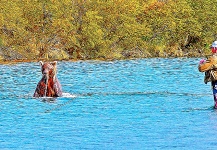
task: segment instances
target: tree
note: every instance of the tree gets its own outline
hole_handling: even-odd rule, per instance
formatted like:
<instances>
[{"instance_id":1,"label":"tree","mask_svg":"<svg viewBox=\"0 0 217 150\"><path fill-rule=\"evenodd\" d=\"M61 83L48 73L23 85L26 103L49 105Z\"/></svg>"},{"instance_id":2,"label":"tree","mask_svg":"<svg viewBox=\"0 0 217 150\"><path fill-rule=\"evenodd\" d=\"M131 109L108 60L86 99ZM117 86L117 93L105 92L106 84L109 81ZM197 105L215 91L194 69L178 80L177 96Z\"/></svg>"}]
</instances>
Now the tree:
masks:
<instances>
[{"instance_id":1,"label":"tree","mask_svg":"<svg viewBox=\"0 0 217 150\"><path fill-rule=\"evenodd\" d=\"M167 56L169 53L177 55L182 55L182 53L183 47L190 46L189 39L193 37L193 38L197 38L200 34L201 28L198 24L193 15L193 12L191 8L186 1L182 0L170 1L171 0L159 2L158 0L151 2L153 3L148 6L150 7L145 8L144 15L143 17L148 19L148 23L149 22L152 29L152 35L149 39L152 45L151 48L155 49L155 53L162 56L162 55Z\"/></svg>"}]
</instances>

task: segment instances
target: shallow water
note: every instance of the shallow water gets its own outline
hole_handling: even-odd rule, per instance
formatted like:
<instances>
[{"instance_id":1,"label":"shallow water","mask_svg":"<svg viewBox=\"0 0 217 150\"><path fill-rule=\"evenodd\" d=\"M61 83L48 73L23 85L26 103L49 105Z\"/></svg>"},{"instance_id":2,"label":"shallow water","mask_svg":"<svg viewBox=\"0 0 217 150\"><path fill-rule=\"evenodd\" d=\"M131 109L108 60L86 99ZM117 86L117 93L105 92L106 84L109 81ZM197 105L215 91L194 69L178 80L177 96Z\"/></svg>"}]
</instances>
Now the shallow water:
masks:
<instances>
[{"instance_id":1,"label":"shallow water","mask_svg":"<svg viewBox=\"0 0 217 150\"><path fill-rule=\"evenodd\" d=\"M40 68L39 63L22 63L10 65L0 65L0 149L101 149L190 149L215 149L217 146L216 136L217 132L217 111L213 109L213 100L211 92L210 84L203 84L203 73L198 72L197 67L199 59L189 59L185 58L169 59L145 59L121 61L113 61L109 62L97 61L63 62L58 62L58 78L62 85L64 93L63 97L57 98L41 98L37 99L32 97L36 86L41 77Z\"/></svg>"}]
</instances>

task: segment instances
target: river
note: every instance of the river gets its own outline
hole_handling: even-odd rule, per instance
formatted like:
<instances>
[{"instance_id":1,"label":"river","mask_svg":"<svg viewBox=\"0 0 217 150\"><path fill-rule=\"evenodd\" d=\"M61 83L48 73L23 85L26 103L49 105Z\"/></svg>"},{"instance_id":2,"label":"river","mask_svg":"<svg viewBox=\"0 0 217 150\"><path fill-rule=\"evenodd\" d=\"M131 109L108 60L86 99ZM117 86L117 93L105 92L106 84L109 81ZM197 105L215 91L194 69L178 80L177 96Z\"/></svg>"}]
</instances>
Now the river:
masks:
<instances>
[{"instance_id":1,"label":"river","mask_svg":"<svg viewBox=\"0 0 217 150\"><path fill-rule=\"evenodd\" d=\"M211 92L210 84L203 84L203 78L204 74L199 72L197 68L199 58L153 58L151 59L123 60L124 61L86 61L68 62L62 61L58 62L58 78L61 83L64 92L63 97L53 99L45 98L33 98L32 95L41 76L39 63L20 63L8 65L0 65L0 149L83 149L106 150L135 149L139 150L150 149L176 149L185 150L194 149L215 149L217 146L216 133L217 135L217 111L213 109L213 98Z\"/></svg>"}]
</instances>

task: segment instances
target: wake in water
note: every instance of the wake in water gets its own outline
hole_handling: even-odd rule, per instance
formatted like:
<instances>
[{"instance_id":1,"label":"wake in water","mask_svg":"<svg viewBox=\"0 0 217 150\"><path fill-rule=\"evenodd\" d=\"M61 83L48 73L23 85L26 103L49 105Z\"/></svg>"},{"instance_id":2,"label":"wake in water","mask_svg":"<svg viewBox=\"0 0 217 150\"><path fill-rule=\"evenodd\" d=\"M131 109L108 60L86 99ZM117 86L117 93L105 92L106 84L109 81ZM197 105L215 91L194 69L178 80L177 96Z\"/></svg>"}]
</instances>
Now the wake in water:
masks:
<instances>
[{"instance_id":1,"label":"wake in water","mask_svg":"<svg viewBox=\"0 0 217 150\"><path fill-rule=\"evenodd\" d=\"M29 94L21 95L16 95L9 97L12 98L19 98L23 99L21 98L28 99L33 99L31 98L36 99L51 99L66 98L75 98L79 96L76 94L66 93L62 93L62 96L60 97L45 97L47 96L36 98L32 96L32 93L27 93ZM0 97L1 99L1 95ZM6 96L5 98L7 98Z\"/></svg>"},{"instance_id":2,"label":"wake in water","mask_svg":"<svg viewBox=\"0 0 217 150\"><path fill-rule=\"evenodd\" d=\"M135 95L163 95L167 96L171 95L184 96L196 96L194 97L201 96L209 96L212 94L198 93L181 93L177 92L161 91L153 91L137 92L138 91L133 92L129 92L125 91L127 92L105 92L87 93L77 94L78 97L83 96L89 96L100 95L98 96L103 95L103 96L116 95L129 95L129 96L133 95L137 96Z\"/></svg>"},{"instance_id":3,"label":"wake in water","mask_svg":"<svg viewBox=\"0 0 217 150\"><path fill-rule=\"evenodd\" d=\"M62 93L62 97L69 98L73 98L77 97L77 95L68 93Z\"/></svg>"},{"instance_id":4,"label":"wake in water","mask_svg":"<svg viewBox=\"0 0 217 150\"><path fill-rule=\"evenodd\" d=\"M41 98L43 102L47 102L52 103L56 102L57 98L73 98L73 99L77 97L76 95L68 93L62 93L62 96L60 97L41 97L40 100Z\"/></svg>"},{"instance_id":5,"label":"wake in water","mask_svg":"<svg viewBox=\"0 0 217 150\"><path fill-rule=\"evenodd\" d=\"M182 111L183 112L187 112L200 111L215 111L216 112L217 111L212 105L211 107L197 108L189 108Z\"/></svg>"},{"instance_id":6,"label":"wake in water","mask_svg":"<svg viewBox=\"0 0 217 150\"><path fill-rule=\"evenodd\" d=\"M53 108L51 109L46 110L45 113L48 113L55 110L59 109L64 106L72 102L74 99L75 98L78 96L73 94L67 93L62 93L62 97L65 98L70 98L70 100L63 102L65 103L59 104Z\"/></svg>"},{"instance_id":7,"label":"wake in water","mask_svg":"<svg viewBox=\"0 0 217 150\"><path fill-rule=\"evenodd\" d=\"M44 98L52 98L56 99L61 98L71 98L84 97L88 97L98 95L98 96L103 95L103 96L116 95L130 95L128 96L135 95L163 95L168 96L172 95L183 96L191 96L196 97L211 96L211 94L201 93L181 93L177 92L161 91L150 91L142 92L138 92L134 91L136 92L100 92L96 93L92 92L88 93L79 93L75 94L67 93L62 93L62 96L57 98L51 97L41 97ZM30 94L22 95L15 95L16 98L23 98L27 99L34 98L33 96L32 98L32 93L28 93ZM13 98L12 96L11 98Z\"/></svg>"},{"instance_id":8,"label":"wake in water","mask_svg":"<svg viewBox=\"0 0 217 150\"><path fill-rule=\"evenodd\" d=\"M150 95L159 95L170 96L174 95L181 96L187 96L198 97L210 95L210 94L189 93L180 93L164 91L154 91L152 92L110 92L112 93L108 92L90 93L74 94L68 93L64 93L63 92L62 97L52 98L54 97L48 97L40 98L43 102L54 103L58 104L57 105L50 109L45 110L44 114L45 113L49 113L53 111L58 110L67 105L71 103L77 98L82 97L100 96L109 96L114 95L119 96L126 95L130 96L143 95L145 96ZM207 107L209 108L189 108L182 111L184 112L201 111L208 111L213 110L212 107ZM57 99L61 100L59 101L61 102L57 102Z\"/></svg>"}]
</instances>

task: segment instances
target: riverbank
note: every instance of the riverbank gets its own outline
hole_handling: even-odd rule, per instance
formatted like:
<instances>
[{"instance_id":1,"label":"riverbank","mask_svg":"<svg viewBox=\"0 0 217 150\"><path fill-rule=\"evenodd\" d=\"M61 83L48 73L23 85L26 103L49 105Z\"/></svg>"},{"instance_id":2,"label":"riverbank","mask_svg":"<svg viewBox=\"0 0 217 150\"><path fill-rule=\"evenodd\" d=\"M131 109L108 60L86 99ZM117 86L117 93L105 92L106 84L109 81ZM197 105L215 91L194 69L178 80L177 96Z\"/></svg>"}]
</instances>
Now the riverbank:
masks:
<instances>
[{"instance_id":1,"label":"riverbank","mask_svg":"<svg viewBox=\"0 0 217 150\"><path fill-rule=\"evenodd\" d=\"M201 2L191 0L187 2L179 1L155 1L151 0L143 2L136 0L134 1L120 1L117 6L110 1L87 1L83 2L77 1L65 1L61 3L58 1L6 1L2 2L2 12L7 12L2 14L0 22L0 60L12 62L34 60L40 60L44 58L59 60L69 60L73 59L84 60L94 60L96 59L109 60L162 57L164 58L173 57L198 57L209 52L210 44L216 39L215 35L217 26L207 23L207 15L210 20L215 20L216 16L212 10L213 6L212 2L206 1Z\"/></svg>"},{"instance_id":2,"label":"riverbank","mask_svg":"<svg viewBox=\"0 0 217 150\"><path fill-rule=\"evenodd\" d=\"M111 59L105 59L101 58L95 59L22 59L6 60L0 60L0 65L3 64L13 64L26 62L27 63L33 62L46 61L65 61L70 62L85 61L89 60L100 61L108 61L123 60L130 60L150 58L199 58L199 57L203 58L206 57L201 55L199 56L195 56L189 57L185 56L179 57L146 57L136 58L120 59L115 58Z\"/></svg>"}]
</instances>

